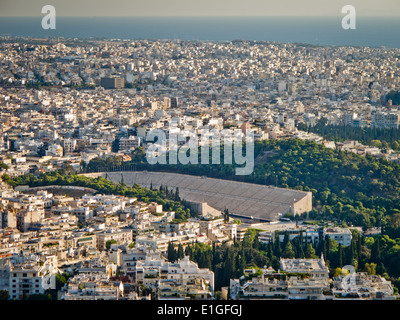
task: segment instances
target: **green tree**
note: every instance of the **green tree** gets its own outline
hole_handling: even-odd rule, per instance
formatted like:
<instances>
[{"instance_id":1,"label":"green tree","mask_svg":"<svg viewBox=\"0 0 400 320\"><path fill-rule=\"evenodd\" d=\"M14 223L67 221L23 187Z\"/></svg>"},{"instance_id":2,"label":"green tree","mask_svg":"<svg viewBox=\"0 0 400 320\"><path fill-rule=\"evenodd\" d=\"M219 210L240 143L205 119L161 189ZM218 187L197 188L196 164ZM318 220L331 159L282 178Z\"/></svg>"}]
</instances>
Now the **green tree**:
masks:
<instances>
[{"instance_id":1,"label":"green tree","mask_svg":"<svg viewBox=\"0 0 400 320\"><path fill-rule=\"evenodd\" d=\"M236 259L236 270L237 270L239 274L243 274L243 272L246 266L246 262L244 250L243 249L237 254Z\"/></svg>"},{"instance_id":2,"label":"green tree","mask_svg":"<svg viewBox=\"0 0 400 320\"><path fill-rule=\"evenodd\" d=\"M169 262L173 262L177 260L177 253L175 248L174 247L173 243L170 241L169 241L167 249L167 258Z\"/></svg>"},{"instance_id":3,"label":"green tree","mask_svg":"<svg viewBox=\"0 0 400 320\"><path fill-rule=\"evenodd\" d=\"M228 208L225 208L223 212L223 214L224 222L227 223L229 222L229 212Z\"/></svg>"},{"instance_id":4,"label":"green tree","mask_svg":"<svg viewBox=\"0 0 400 320\"><path fill-rule=\"evenodd\" d=\"M108 240L110 241L106 241L106 249L108 250L110 249L112 244L116 244L118 242L115 240Z\"/></svg>"},{"instance_id":5,"label":"green tree","mask_svg":"<svg viewBox=\"0 0 400 320\"><path fill-rule=\"evenodd\" d=\"M342 268L338 267L339 268L336 268L334 273L334 277L337 277L341 275L342 273Z\"/></svg>"},{"instance_id":6,"label":"green tree","mask_svg":"<svg viewBox=\"0 0 400 320\"><path fill-rule=\"evenodd\" d=\"M274 256L279 257L281 256L281 244L279 238L279 237L280 236L276 235L274 243Z\"/></svg>"},{"instance_id":7,"label":"green tree","mask_svg":"<svg viewBox=\"0 0 400 320\"><path fill-rule=\"evenodd\" d=\"M337 267L343 267L343 251L341 243L339 243L338 246L337 257L336 261Z\"/></svg>"},{"instance_id":8,"label":"green tree","mask_svg":"<svg viewBox=\"0 0 400 320\"><path fill-rule=\"evenodd\" d=\"M184 258L184 252L183 247L181 243L179 243L177 253L177 259L181 259Z\"/></svg>"},{"instance_id":9,"label":"green tree","mask_svg":"<svg viewBox=\"0 0 400 320\"><path fill-rule=\"evenodd\" d=\"M315 253L315 249L313 247L311 243L308 243L307 248L306 246L305 257L308 259L316 259L317 257Z\"/></svg>"},{"instance_id":10,"label":"green tree","mask_svg":"<svg viewBox=\"0 0 400 320\"><path fill-rule=\"evenodd\" d=\"M259 250L260 244L258 237L258 235L255 235L254 238L252 246L255 250Z\"/></svg>"},{"instance_id":11,"label":"green tree","mask_svg":"<svg viewBox=\"0 0 400 320\"><path fill-rule=\"evenodd\" d=\"M366 272L371 275L375 275L376 273L376 268L377 264L373 263L365 263L364 270Z\"/></svg>"},{"instance_id":12,"label":"green tree","mask_svg":"<svg viewBox=\"0 0 400 320\"><path fill-rule=\"evenodd\" d=\"M9 168L10 167L6 164L0 161L0 169L8 170Z\"/></svg>"},{"instance_id":13,"label":"green tree","mask_svg":"<svg viewBox=\"0 0 400 320\"><path fill-rule=\"evenodd\" d=\"M229 246L226 251L226 256L224 264L224 284L228 285L230 281L233 277L235 269L235 263L234 258L233 251Z\"/></svg>"},{"instance_id":14,"label":"green tree","mask_svg":"<svg viewBox=\"0 0 400 320\"><path fill-rule=\"evenodd\" d=\"M282 256L283 258L287 258L291 259L295 258L295 254L294 251L293 246L290 240L289 240L286 245L283 251Z\"/></svg>"},{"instance_id":15,"label":"green tree","mask_svg":"<svg viewBox=\"0 0 400 320\"><path fill-rule=\"evenodd\" d=\"M381 255L380 240L378 237L373 244L371 251L371 262L375 262L379 263L381 260Z\"/></svg>"}]
</instances>

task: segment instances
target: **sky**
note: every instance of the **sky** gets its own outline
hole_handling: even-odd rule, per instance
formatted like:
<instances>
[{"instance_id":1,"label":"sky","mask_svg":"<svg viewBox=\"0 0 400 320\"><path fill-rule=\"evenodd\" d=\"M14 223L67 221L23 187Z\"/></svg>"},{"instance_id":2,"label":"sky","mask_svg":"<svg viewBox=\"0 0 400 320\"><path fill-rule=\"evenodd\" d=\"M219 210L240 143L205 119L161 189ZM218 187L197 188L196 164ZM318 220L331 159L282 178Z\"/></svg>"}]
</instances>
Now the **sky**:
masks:
<instances>
[{"instance_id":1,"label":"sky","mask_svg":"<svg viewBox=\"0 0 400 320\"><path fill-rule=\"evenodd\" d=\"M273 0L155 0L38 0L0 0L0 16L43 16L40 9L45 5L54 5L57 16L342 16L341 10L344 5L354 5L358 16L400 17L400 0Z\"/></svg>"}]
</instances>

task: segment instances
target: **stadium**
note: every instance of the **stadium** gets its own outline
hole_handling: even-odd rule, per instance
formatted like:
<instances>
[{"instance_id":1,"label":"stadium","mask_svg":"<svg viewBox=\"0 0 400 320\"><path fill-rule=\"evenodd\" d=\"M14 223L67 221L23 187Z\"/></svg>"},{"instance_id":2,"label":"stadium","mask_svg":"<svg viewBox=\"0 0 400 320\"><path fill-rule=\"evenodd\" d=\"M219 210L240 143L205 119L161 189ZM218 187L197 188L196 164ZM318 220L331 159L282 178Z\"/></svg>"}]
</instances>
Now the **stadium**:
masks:
<instances>
[{"instance_id":1,"label":"stadium","mask_svg":"<svg viewBox=\"0 0 400 320\"><path fill-rule=\"evenodd\" d=\"M101 176L117 183L123 180L125 184L130 186L134 184L149 188L152 184L153 188L166 187L170 190L174 190L179 189L179 196L183 199L196 205L197 210L199 214L203 214L222 211L228 209L231 216L252 220L255 222L269 222L277 220L286 213L291 213L295 215L305 212L309 212L312 208L312 193L302 191L248 183L235 181L173 173L160 172L134 171L128 172L107 172L86 174L86 176L94 177Z\"/></svg>"}]
</instances>

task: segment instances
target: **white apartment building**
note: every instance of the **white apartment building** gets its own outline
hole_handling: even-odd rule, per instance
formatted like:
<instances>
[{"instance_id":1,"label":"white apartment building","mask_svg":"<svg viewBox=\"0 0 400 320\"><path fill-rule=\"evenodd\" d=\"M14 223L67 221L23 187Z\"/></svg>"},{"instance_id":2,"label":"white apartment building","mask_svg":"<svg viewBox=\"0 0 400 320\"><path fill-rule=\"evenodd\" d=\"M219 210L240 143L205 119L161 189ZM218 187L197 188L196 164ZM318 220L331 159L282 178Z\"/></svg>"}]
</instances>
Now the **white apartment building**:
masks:
<instances>
[{"instance_id":1,"label":"white apartment building","mask_svg":"<svg viewBox=\"0 0 400 320\"><path fill-rule=\"evenodd\" d=\"M55 288L55 275L58 271L56 266L57 262L57 258L54 256L49 256L47 260L41 266L35 262L27 262L12 264L14 263L8 263L2 267L0 274L2 278L0 283L2 284L1 290L5 290L9 292L11 299L21 299L30 295L43 294L45 290Z\"/></svg>"},{"instance_id":2,"label":"white apartment building","mask_svg":"<svg viewBox=\"0 0 400 320\"><path fill-rule=\"evenodd\" d=\"M241 281L245 280L244 284L240 286L240 281L232 280L230 285L231 289L231 299L243 299L247 300L251 299L262 300L260 299L297 300L326 300L324 293L329 290L329 272L322 259L281 259L280 263L283 270L276 272L271 268L267 269L261 269L261 276L254 276L247 280L244 276ZM289 273L299 274L294 276Z\"/></svg>"},{"instance_id":3,"label":"white apartment building","mask_svg":"<svg viewBox=\"0 0 400 320\"><path fill-rule=\"evenodd\" d=\"M288 299L288 284L285 276L278 274L265 273L260 277L252 278L252 280L245 283L239 290L240 292L236 298L249 299Z\"/></svg>"},{"instance_id":4,"label":"white apartment building","mask_svg":"<svg viewBox=\"0 0 400 320\"><path fill-rule=\"evenodd\" d=\"M342 245L343 246L347 246L351 245L352 235L351 231L349 229L336 227L334 228L325 228L323 232L324 238L327 236L331 239L335 240L337 243Z\"/></svg>"},{"instance_id":5,"label":"white apartment building","mask_svg":"<svg viewBox=\"0 0 400 320\"><path fill-rule=\"evenodd\" d=\"M329 268L325 264L324 258L322 257L319 259L288 259L280 258L280 270L289 273L298 273L309 274L311 278L316 279L329 279Z\"/></svg>"},{"instance_id":6,"label":"white apartment building","mask_svg":"<svg viewBox=\"0 0 400 320\"><path fill-rule=\"evenodd\" d=\"M61 145L57 144L53 144L49 145L48 150L46 150L46 156L53 155L51 156L62 157L63 155L63 147Z\"/></svg>"},{"instance_id":7,"label":"white apartment building","mask_svg":"<svg viewBox=\"0 0 400 320\"><path fill-rule=\"evenodd\" d=\"M329 285L328 279L308 278L299 279L298 277L290 277L288 284L288 296L289 300L325 300L324 291L328 290L330 286Z\"/></svg>"},{"instance_id":8,"label":"white apartment building","mask_svg":"<svg viewBox=\"0 0 400 320\"><path fill-rule=\"evenodd\" d=\"M195 262L189 260L188 255L174 263L168 262L163 258L153 255L151 256L146 256L146 259L137 261L135 266L131 268L132 272L130 273L135 277L136 282L151 286L159 282L159 280L168 280L183 284L202 279L210 286L210 290L213 290L214 286L214 274L211 270L204 268L199 268Z\"/></svg>"},{"instance_id":9,"label":"white apartment building","mask_svg":"<svg viewBox=\"0 0 400 320\"><path fill-rule=\"evenodd\" d=\"M196 242L203 243L208 243L210 240L204 235L198 235L194 233L182 234L178 234L172 233L174 234L162 234L158 235L154 234L148 235L141 235L136 237L136 242L138 245L145 246L149 247L154 250L158 250L161 252L166 252L168 247L169 241L176 245L182 244L184 248L185 246Z\"/></svg>"},{"instance_id":10,"label":"white apartment building","mask_svg":"<svg viewBox=\"0 0 400 320\"><path fill-rule=\"evenodd\" d=\"M96 237L97 243L96 247L100 250L104 250L106 249L106 245L108 241L114 241L119 244L128 244L132 243L133 239L133 235L132 230L106 230L108 231L96 233Z\"/></svg>"},{"instance_id":11,"label":"white apartment building","mask_svg":"<svg viewBox=\"0 0 400 320\"><path fill-rule=\"evenodd\" d=\"M64 154L69 154L74 152L76 148L77 144L76 139L72 139L68 138L63 140L62 141L62 147L64 151Z\"/></svg>"},{"instance_id":12,"label":"white apartment building","mask_svg":"<svg viewBox=\"0 0 400 320\"><path fill-rule=\"evenodd\" d=\"M79 221L84 222L93 217L93 210L89 209L91 208L87 206L71 207L73 206L58 205L60 206L53 206L51 209L51 213L57 215L62 215L66 213L73 215L77 217Z\"/></svg>"},{"instance_id":13,"label":"white apartment building","mask_svg":"<svg viewBox=\"0 0 400 320\"><path fill-rule=\"evenodd\" d=\"M141 138L135 136L131 136L127 138L120 138L119 143L119 151L132 151L130 150L137 148L139 145L140 147Z\"/></svg>"},{"instance_id":14,"label":"white apartment building","mask_svg":"<svg viewBox=\"0 0 400 320\"><path fill-rule=\"evenodd\" d=\"M375 112L371 114L371 125L372 127L385 128L393 128L398 129L399 127L400 120L400 116L399 112Z\"/></svg>"},{"instance_id":15,"label":"white apartment building","mask_svg":"<svg viewBox=\"0 0 400 320\"><path fill-rule=\"evenodd\" d=\"M368 300L372 299L377 300L377 299L388 300L395 299L394 292L391 282L378 275L372 275L362 272L357 272L349 275L341 275L333 279L333 289L332 291L334 300L350 300L357 299Z\"/></svg>"},{"instance_id":16,"label":"white apartment building","mask_svg":"<svg viewBox=\"0 0 400 320\"><path fill-rule=\"evenodd\" d=\"M67 291L62 295L62 300L119 300L123 295L123 286L119 285L115 285L108 281L108 277L104 274L98 274L92 275L84 274L80 274L74 276L68 283Z\"/></svg>"},{"instance_id":17,"label":"white apartment building","mask_svg":"<svg viewBox=\"0 0 400 320\"><path fill-rule=\"evenodd\" d=\"M177 281L173 280L165 279L160 280L158 284L158 295L157 300L187 300L191 299L196 300L213 300L213 293L210 289L207 282L202 278L195 278L185 281Z\"/></svg>"}]
</instances>

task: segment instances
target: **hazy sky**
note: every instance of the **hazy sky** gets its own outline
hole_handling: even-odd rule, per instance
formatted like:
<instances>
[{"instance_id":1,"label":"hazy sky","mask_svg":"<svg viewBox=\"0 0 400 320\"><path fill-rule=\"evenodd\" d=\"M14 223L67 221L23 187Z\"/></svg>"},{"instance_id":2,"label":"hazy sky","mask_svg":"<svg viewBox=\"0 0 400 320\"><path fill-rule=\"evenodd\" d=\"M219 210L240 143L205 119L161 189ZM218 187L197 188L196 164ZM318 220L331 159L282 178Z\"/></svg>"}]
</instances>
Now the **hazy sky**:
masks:
<instances>
[{"instance_id":1,"label":"hazy sky","mask_svg":"<svg viewBox=\"0 0 400 320\"><path fill-rule=\"evenodd\" d=\"M400 0L149 0L28 0L0 0L0 16L41 16L41 8L45 5L51 5L55 7L57 16L335 16L342 15L341 8L345 5L354 5L358 16L395 16L400 17Z\"/></svg>"}]
</instances>

